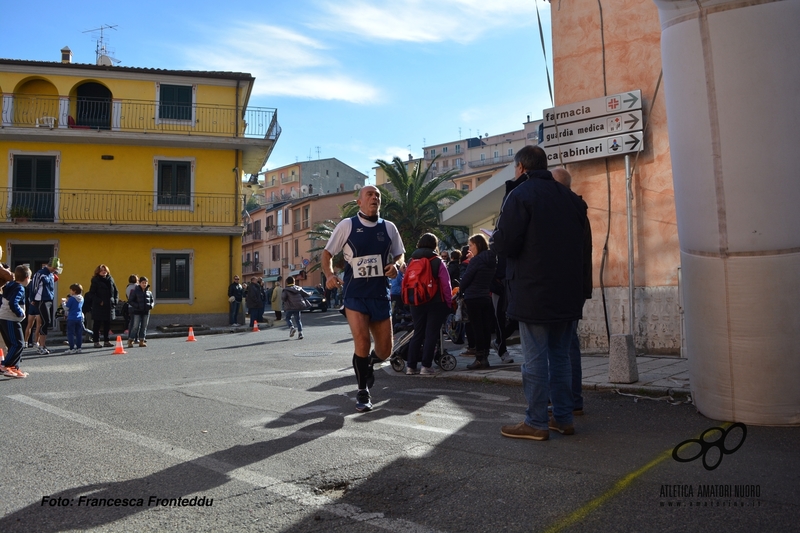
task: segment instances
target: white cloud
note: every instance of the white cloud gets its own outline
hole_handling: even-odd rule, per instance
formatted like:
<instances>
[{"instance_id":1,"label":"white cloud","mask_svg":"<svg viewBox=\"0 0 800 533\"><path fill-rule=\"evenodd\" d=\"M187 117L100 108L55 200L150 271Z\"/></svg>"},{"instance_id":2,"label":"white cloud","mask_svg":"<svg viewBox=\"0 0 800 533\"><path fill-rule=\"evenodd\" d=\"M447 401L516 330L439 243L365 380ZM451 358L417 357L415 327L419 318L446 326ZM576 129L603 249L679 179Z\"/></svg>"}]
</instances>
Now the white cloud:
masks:
<instances>
[{"instance_id":1,"label":"white cloud","mask_svg":"<svg viewBox=\"0 0 800 533\"><path fill-rule=\"evenodd\" d=\"M382 40L416 42L434 42L451 41L466 43L474 40L487 31L506 26L525 26L535 23L536 6L532 0L439 0L435 2L420 0L319 0L319 6L325 15L313 25L320 28L351 33L373 39ZM537 0L540 12L549 10L549 2Z\"/></svg>"},{"instance_id":2,"label":"white cloud","mask_svg":"<svg viewBox=\"0 0 800 533\"><path fill-rule=\"evenodd\" d=\"M205 70L248 72L256 78L252 95L267 96L287 96L328 100L341 100L360 104L376 102L380 99L378 90L369 84L352 78L341 71L340 65L327 51L321 42L285 28L261 24L249 24L238 28L234 31L216 32L205 32L205 44L182 50L193 68Z\"/></svg>"},{"instance_id":3,"label":"white cloud","mask_svg":"<svg viewBox=\"0 0 800 533\"><path fill-rule=\"evenodd\" d=\"M407 147L390 146L383 149L383 153L382 154L370 156L371 160L374 161L380 159L390 162L392 161L394 157L398 157L404 161L408 159L409 154L413 155L415 159L420 156L414 154L414 152Z\"/></svg>"}]
</instances>

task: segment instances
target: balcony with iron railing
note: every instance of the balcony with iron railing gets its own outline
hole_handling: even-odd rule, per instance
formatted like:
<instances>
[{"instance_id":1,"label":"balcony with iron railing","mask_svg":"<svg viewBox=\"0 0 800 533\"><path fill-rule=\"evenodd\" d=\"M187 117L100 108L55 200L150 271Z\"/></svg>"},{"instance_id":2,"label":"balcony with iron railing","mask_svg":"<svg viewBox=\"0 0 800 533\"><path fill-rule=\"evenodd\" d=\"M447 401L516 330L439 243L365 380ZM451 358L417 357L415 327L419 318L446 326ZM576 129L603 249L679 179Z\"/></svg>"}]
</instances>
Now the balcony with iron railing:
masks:
<instances>
[{"instance_id":1,"label":"balcony with iron railing","mask_svg":"<svg viewBox=\"0 0 800 533\"><path fill-rule=\"evenodd\" d=\"M243 237L243 244L254 243L260 242L262 240L263 234L261 230L253 230L253 231L245 233Z\"/></svg>"},{"instance_id":2,"label":"balcony with iron railing","mask_svg":"<svg viewBox=\"0 0 800 533\"><path fill-rule=\"evenodd\" d=\"M69 225L78 232L83 225L86 229L96 225L173 226L222 227L242 228L238 217L241 200L230 195L210 194L173 195L135 191L103 191L59 189L55 191L23 191L13 188L0 188L0 228L8 230L11 224L24 224L37 228L45 229L52 225Z\"/></svg>"},{"instance_id":3,"label":"balcony with iron railing","mask_svg":"<svg viewBox=\"0 0 800 533\"><path fill-rule=\"evenodd\" d=\"M250 274L262 274L264 269L264 264L260 261L253 262L244 262L242 265L242 271L243 275Z\"/></svg>"},{"instance_id":4,"label":"balcony with iron railing","mask_svg":"<svg viewBox=\"0 0 800 533\"><path fill-rule=\"evenodd\" d=\"M38 128L72 130L104 130L139 133L159 133L269 139L275 141L279 137L281 129L277 122L277 110L272 108L248 107L244 109L235 106L204 104L169 104L152 101L127 99L5 94L2 103L2 128Z\"/></svg>"}]
</instances>

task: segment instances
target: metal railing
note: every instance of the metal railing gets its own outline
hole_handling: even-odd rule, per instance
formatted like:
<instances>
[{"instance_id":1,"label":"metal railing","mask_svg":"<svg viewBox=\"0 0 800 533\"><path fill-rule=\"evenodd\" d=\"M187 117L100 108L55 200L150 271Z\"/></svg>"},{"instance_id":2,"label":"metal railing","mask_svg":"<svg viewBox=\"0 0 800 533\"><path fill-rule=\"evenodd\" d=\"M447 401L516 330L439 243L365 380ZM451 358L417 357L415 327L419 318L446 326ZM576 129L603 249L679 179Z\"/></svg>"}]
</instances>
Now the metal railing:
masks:
<instances>
[{"instance_id":1,"label":"metal railing","mask_svg":"<svg viewBox=\"0 0 800 533\"><path fill-rule=\"evenodd\" d=\"M262 230L255 230L248 233L245 233L243 237L243 243L246 243L260 241L262 240Z\"/></svg>"},{"instance_id":2,"label":"metal railing","mask_svg":"<svg viewBox=\"0 0 800 533\"><path fill-rule=\"evenodd\" d=\"M238 199L231 195L213 194L163 195L151 192L131 191L105 192L86 190L26 191L10 188L0 188L0 225L5 222L46 222L66 224L112 224L237 226Z\"/></svg>"},{"instance_id":3,"label":"metal railing","mask_svg":"<svg viewBox=\"0 0 800 533\"><path fill-rule=\"evenodd\" d=\"M259 273L263 271L263 262L258 261L256 262L252 262L248 265L243 263L242 268L242 273L254 273L259 272Z\"/></svg>"},{"instance_id":4,"label":"metal railing","mask_svg":"<svg viewBox=\"0 0 800 533\"><path fill-rule=\"evenodd\" d=\"M509 163L514 161L514 155L507 155L505 156L490 157L483 160L479 160L467 162L470 168L477 168L490 165Z\"/></svg>"},{"instance_id":5,"label":"metal railing","mask_svg":"<svg viewBox=\"0 0 800 533\"><path fill-rule=\"evenodd\" d=\"M273 108L248 107L244 110L235 106L196 104L166 104L157 102L125 99L51 96L41 95L4 95L2 109L2 127L46 127L50 129L86 129L149 133L159 132L164 133L256 138L276 140L282 132L277 120L277 110Z\"/></svg>"}]
</instances>

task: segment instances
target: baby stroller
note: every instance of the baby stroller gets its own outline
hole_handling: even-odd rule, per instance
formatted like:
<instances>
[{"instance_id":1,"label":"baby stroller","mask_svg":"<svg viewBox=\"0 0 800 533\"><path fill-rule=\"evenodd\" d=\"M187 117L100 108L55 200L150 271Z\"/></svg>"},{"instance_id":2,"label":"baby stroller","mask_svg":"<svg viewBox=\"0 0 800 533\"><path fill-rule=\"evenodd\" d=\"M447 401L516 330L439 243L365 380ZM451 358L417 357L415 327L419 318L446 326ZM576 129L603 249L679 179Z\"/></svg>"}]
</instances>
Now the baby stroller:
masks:
<instances>
[{"instance_id":1,"label":"baby stroller","mask_svg":"<svg viewBox=\"0 0 800 533\"><path fill-rule=\"evenodd\" d=\"M391 366L396 372L400 372L404 370L408 356L409 345L413 332L413 325L404 323L398 324L394 327L395 340L394 349L389 359ZM447 371L454 370L457 365L457 361L455 357L442 348L443 344L443 331L440 329L440 338L436 345L434 352L434 363L443 370Z\"/></svg>"}]
</instances>

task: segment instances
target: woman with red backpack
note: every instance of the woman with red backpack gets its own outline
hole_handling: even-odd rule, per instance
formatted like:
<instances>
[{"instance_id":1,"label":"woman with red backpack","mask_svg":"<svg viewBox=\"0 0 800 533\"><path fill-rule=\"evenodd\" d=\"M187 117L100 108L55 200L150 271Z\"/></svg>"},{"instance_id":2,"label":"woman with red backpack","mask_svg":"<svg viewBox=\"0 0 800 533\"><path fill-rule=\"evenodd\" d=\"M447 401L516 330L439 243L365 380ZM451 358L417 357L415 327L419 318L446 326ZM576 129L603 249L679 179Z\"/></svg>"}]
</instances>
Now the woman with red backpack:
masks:
<instances>
[{"instance_id":1,"label":"woman with red backpack","mask_svg":"<svg viewBox=\"0 0 800 533\"><path fill-rule=\"evenodd\" d=\"M437 373L432 367L435 348L440 336L441 328L451 311L451 290L450 277L446 266L437 254L438 238L429 232L421 236L406 268L402 288L403 301L410 306L413 325L413 333L409 344L406 374L411 375L431 376ZM421 369L416 368L421 361Z\"/></svg>"}]
</instances>

